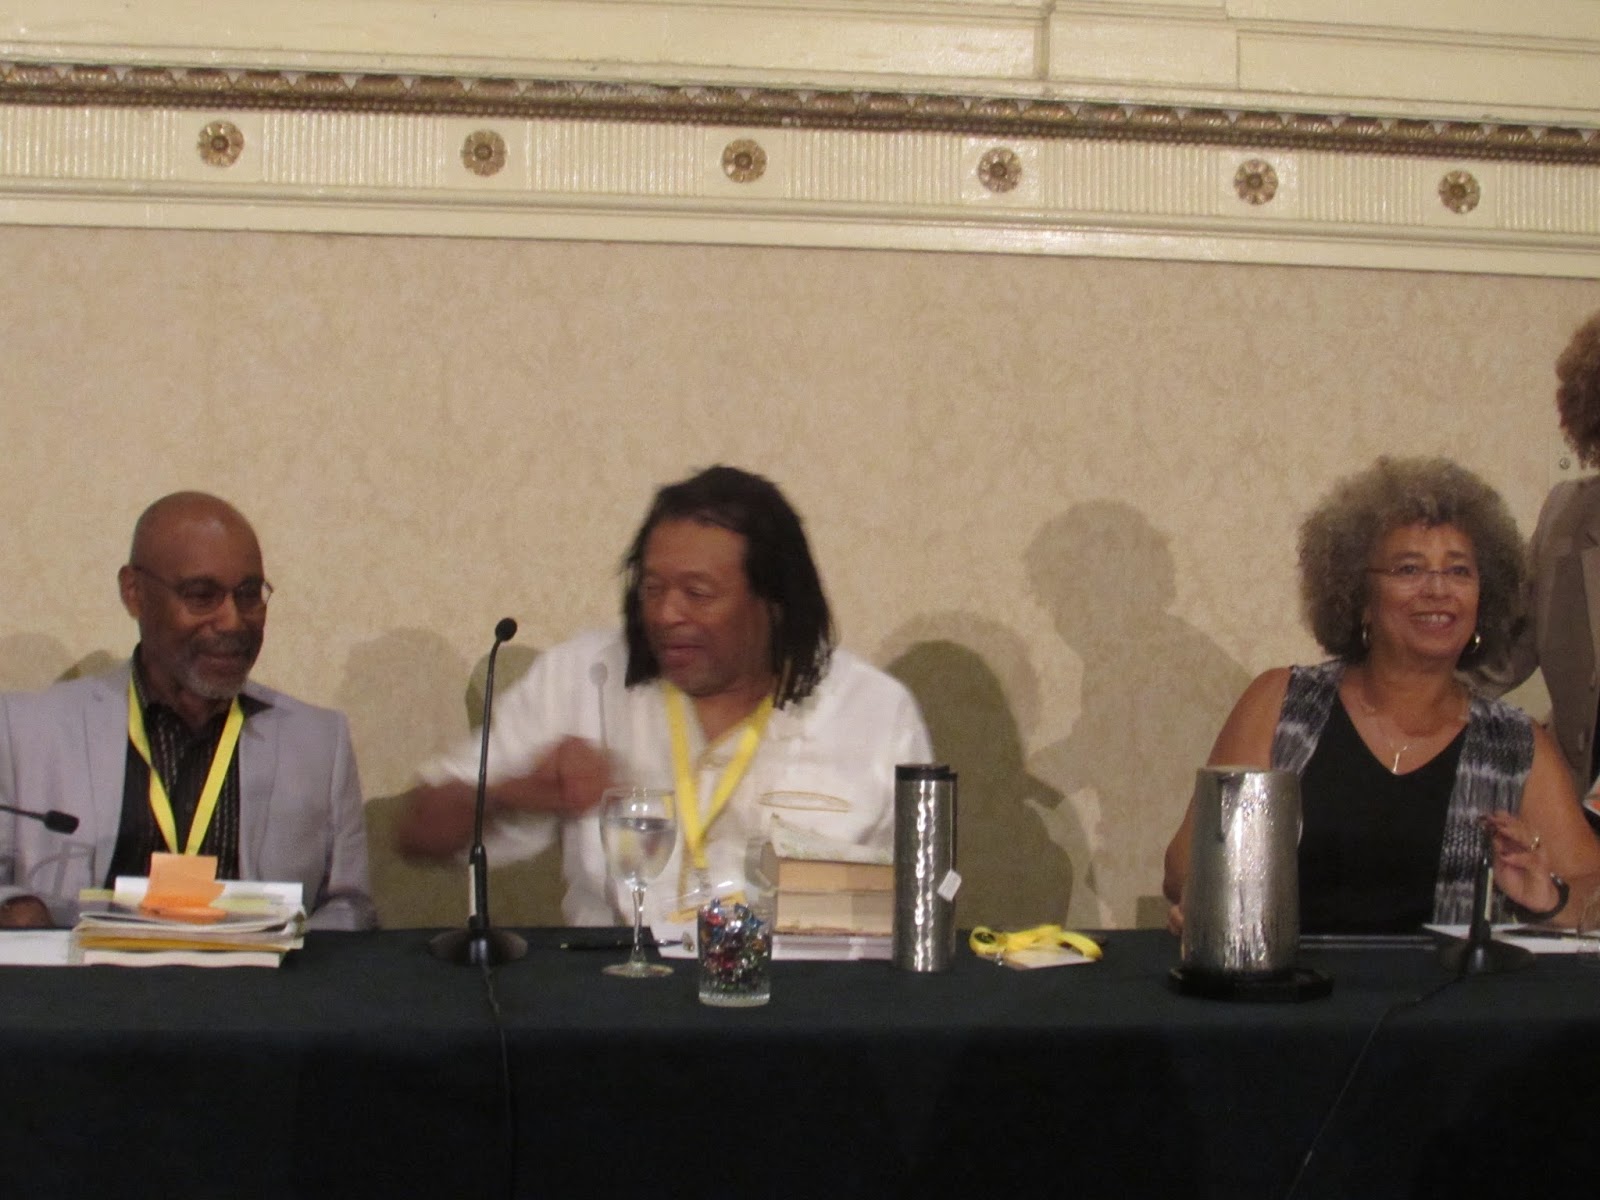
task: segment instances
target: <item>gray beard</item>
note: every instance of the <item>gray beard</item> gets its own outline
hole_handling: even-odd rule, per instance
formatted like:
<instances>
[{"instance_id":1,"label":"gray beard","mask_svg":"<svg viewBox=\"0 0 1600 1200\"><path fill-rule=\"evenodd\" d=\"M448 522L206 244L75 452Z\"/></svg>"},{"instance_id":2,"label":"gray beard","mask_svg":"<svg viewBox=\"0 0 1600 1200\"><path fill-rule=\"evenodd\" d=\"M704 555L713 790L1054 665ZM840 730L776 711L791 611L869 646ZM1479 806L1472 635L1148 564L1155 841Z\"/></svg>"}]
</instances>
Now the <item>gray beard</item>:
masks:
<instances>
[{"instance_id":1,"label":"gray beard","mask_svg":"<svg viewBox=\"0 0 1600 1200\"><path fill-rule=\"evenodd\" d=\"M247 638L231 644L223 643L228 649L254 649L250 662L238 675L236 680L232 679L221 681L205 678L198 665L198 655L182 663L181 676L182 686L192 694L214 701L232 700L242 689L247 680L260 646L259 642Z\"/></svg>"},{"instance_id":2,"label":"gray beard","mask_svg":"<svg viewBox=\"0 0 1600 1200\"><path fill-rule=\"evenodd\" d=\"M210 681L201 676L199 672L191 666L185 668L182 682L185 689L191 693L207 699L216 701L231 700L239 694L248 678L248 670L235 685Z\"/></svg>"}]
</instances>

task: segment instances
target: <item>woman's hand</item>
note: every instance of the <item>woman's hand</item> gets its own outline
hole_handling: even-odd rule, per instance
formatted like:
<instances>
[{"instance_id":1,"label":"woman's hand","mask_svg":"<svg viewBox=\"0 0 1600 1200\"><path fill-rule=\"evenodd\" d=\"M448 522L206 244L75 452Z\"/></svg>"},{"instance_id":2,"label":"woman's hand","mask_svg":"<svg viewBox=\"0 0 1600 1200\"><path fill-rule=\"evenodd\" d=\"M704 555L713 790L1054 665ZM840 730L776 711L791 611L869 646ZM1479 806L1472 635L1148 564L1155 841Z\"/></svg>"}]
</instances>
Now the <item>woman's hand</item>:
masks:
<instances>
[{"instance_id":1,"label":"woman's hand","mask_svg":"<svg viewBox=\"0 0 1600 1200\"><path fill-rule=\"evenodd\" d=\"M1493 836L1495 882L1499 889L1518 906L1534 912L1543 912L1555 907L1559 899L1559 892L1552 878L1553 871L1542 835L1525 820L1505 811L1497 811L1483 817L1483 823Z\"/></svg>"},{"instance_id":2,"label":"woman's hand","mask_svg":"<svg viewBox=\"0 0 1600 1200\"><path fill-rule=\"evenodd\" d=\"M1559 892L1549 878L1552 872L1569 882L1572 897L1562 909L1547 920L1562 926L1574 926L1584 906L1584 900L1600 883L1600 842L1588 825L1574 791L1571 776L1555 742L1542 729L1534 727L1534 760L1516 817L1498 811L1484 820L1495 836L1496 881L1504 893L1515 902L1535 912L1547 910L1557 902Z\"/></svg>"}]
</instances>

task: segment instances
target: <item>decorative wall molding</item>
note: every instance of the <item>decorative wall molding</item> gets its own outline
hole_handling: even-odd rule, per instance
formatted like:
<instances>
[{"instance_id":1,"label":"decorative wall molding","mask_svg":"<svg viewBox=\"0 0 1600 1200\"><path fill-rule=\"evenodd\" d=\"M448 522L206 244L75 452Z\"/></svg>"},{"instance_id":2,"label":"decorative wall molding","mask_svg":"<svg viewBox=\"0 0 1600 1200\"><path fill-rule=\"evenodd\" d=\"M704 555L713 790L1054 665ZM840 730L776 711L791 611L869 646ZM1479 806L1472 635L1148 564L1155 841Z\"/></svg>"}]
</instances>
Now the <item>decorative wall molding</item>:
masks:
<instances>
[{"instance_id":1,"label":"decorative wall molding","mask_svg":"<svg viewBox=\"0 0 1600 1200\"><path fill-rule=\"evenodd\" d=\"M0 104L153 108L282 110L665 123L893 132L932 131L976 136L1144 141L1600 165L1600 130L1516 124L1134 104L904 92L876 92L691 85L672 86L588 81L317 73L71 64L13 64L0 67Z\"/></svg>"},{"instance_id":2,"label":"decorative wall molding","mask_svg":"<svg viewBox=\"0 0 1600 1200\"><path fill-rule=\"evenodd\" d=\"M1267 110L1295 110L1560 125L1591 124L1600 106L1600 5L1591 0L1193 0L793 0L391 0L10 0L0 12L0 62L88 62L366 75L407 74L938 93Z\"/></svg>"},{"instance_id":3,"label":"decorative wall molding","mask_svg":"<svg viewBox=\"0 0 1600 1200\"><path fill-rule=\"evenodd\" d=\"M0 21L0 222L771 244L1158 257L1600 277L1600 0L1525 0L1514 13L1486 0L1166 0L1162 3L1043 0L882 0L842 10L816 0L466 0L444 8L414 0L154 1L134 8L108 0L21 4ZM48 58L68 48L94 53L93 61ZM1360 85L1338 96L1328 80L1347 77Z\"/></svg>"}]
</instances>

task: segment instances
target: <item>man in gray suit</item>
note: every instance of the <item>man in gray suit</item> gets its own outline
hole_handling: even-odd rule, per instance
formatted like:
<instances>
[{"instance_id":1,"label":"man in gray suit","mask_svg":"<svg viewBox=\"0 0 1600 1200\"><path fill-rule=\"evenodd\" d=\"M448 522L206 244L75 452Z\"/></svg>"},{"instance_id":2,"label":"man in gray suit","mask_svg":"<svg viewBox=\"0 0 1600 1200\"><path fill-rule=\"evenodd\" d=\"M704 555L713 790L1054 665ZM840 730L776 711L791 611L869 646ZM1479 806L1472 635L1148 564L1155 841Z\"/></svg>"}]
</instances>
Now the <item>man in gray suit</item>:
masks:
<instances>
[{"instance_id":1,"label":"man in gray suit","mask_svg":"<svg viewBox=\"0 0 1600 1200\"><path fill-rule=\"evenodd\" d=\"M154 850L216 855L219 878L301 882L312 928L361 929L376 924L369 892L364 819L358 778L345 718L247 681L262 644L271 585L264 579L259 541L246 519L226 502L204 493L180 492L157 501L140 517L118 582L123 605L138 624L140 639L129 663L107 675L62 683L38 693L0 696L0 801L33 811L56 810L79 818L70 835L10 814L0 814L0 925L39 927L74 923L81 888L109 886L117 875L146 875Z\"/></svg>"}]
</instances>

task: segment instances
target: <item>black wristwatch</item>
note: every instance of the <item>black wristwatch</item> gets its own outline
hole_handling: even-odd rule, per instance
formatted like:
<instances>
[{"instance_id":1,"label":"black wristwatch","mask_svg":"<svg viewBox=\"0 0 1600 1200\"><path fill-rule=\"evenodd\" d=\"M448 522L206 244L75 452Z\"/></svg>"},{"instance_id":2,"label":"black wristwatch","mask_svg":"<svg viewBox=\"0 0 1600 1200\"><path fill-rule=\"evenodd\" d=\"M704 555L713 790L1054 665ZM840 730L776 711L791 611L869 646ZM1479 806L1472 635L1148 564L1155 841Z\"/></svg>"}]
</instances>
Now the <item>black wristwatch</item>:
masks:
<instances>
[{"instance_id":1,"label":"black wristwatch","mask_svg":"<svg viewBox=\"0 0 1600 1200\"><path fill-rule=\"evenodd\" d=\"M1545 910L1531 910L1513 902L1512 906L1525 920L1536 921L1544 920L1554 916L1567 906L1570 896L1570 887L1566 880L1553 872L1548 876L1557 892L1557 900L1554 906Z\"/></svg>"}]
</instances>

